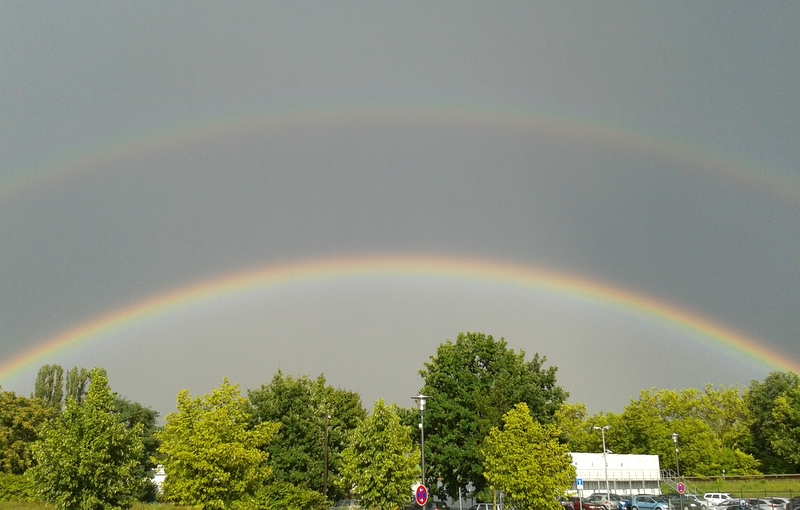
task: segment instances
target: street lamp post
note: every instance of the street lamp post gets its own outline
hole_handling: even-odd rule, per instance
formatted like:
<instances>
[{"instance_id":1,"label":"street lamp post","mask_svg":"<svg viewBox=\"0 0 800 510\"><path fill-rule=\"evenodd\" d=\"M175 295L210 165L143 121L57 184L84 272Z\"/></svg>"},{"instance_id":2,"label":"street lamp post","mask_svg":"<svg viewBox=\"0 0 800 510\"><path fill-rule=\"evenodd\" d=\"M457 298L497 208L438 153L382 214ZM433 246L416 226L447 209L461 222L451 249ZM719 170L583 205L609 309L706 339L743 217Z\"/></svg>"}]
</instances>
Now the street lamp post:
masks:
<instances>
[{"instance_id":1,"label":"street lamp post","mask_svg":"<svg viewBox=\"0 0 800 510\"><path fill-rule=\"evenodd\" d=\"M679 434L675 433L671 433L671 437L673 441L675 449L676 467L676 478L677 476L676 487L680 480L679 457L678 440ZM683 507L682 498L682 494L679 490L679 498L681 510Z\"/></svg>"},{"instance_id":2,"label":"street lamp post","mask_svg":"<svg viewBox=\"0 0 800 510\"><path fill-rule=\"evenodd\" d=\"M324 457L324 462L323 485L323 495L327 497L327 486L328 464L329 437L329 423L331 416L329 413L326 413L325 418L325 434Z\"/></svg>"},{"instance_id":3,"label":"street lamp post","mask_svg":"<svg viewBox=\"0 0 800 510\"><path fill-rule=\"evenodd\" d=\"M431 397L420 394L411 398L415 400L418 406L420 413L420 422L419 426L421 435L421 466L422 484L425 485L425 461L424 438L424 413L426 400Z\"/></svg>"},{"instance_id":4,"label":"street lamp post","mask_svg":"<svg viewBox=\"0 0 800 510\"><path fill-rule=\"evenodd\" d=\"M676 433L672 433L671 436L675 447L676 469L676 475L679 480L680 477L679 461L678 452L678 439L679 435Z\"/></svg>"},{"instance_id":5,"label":"street lamp post","mask_svg":"<svg viewBox=\"0 0 800 510\"><path fill-rule=\"evenodd\" d=\"M602 441L604 461L605 471L605 478L607 495L610 503L610 490L609 485L607 457L607 452L605 440L605 431L612 428L608 425L602 427L594 426L594 430L600 430L602 435Z\"/></svg>"}]
</instances>

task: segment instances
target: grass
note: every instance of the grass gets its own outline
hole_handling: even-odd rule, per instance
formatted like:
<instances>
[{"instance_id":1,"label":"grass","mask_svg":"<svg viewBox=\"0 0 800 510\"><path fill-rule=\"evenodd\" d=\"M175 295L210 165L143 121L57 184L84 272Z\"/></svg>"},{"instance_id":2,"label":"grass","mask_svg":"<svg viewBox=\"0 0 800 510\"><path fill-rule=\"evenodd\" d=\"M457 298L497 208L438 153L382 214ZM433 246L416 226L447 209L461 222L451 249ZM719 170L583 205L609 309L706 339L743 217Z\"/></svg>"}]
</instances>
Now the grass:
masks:
<instances>
[{"instance_id":1,"label":"grass","mask_svg":"<svg viewBox=\"0 0 800 510\"><path fill-rule=\"evenodd\" d=\"M769 496L782 497L789 497L800 496L800 477L794 478L743 478L739 479L729 477L724 480L720 478L705 480L689 480L688 485L696 486L699 497L708 492L721 492L730 493L733 497L748 498L761 498ZM664 492L669 491L665 485Z\"/></svg>"}]
</instances>

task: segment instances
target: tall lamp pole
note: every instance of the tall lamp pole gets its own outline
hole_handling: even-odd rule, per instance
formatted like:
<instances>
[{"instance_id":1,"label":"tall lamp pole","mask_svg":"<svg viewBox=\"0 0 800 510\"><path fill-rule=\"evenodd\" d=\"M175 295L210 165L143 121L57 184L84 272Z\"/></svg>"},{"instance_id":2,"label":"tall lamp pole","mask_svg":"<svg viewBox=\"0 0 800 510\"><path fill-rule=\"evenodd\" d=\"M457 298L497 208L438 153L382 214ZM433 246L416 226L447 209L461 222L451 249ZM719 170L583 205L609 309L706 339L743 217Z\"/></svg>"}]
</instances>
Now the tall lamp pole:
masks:
<instances>
[{"instance_id":1,"label":"tall lamp pole","mask_svg":"<svg viewBox=\"0 0 800 510\"><path fill-rule=\"evenodd\" d=\"M680 481L679 456L678 441L679 434L673 432L671 435L675 447L676 469L676 474L677 478L676 485L681 482ZM681 509L683 508L682 497L682 492L679 491L679 498Z\"/></svg>"},{"instance_id":2,"label":"tall lamp pole","mask_svg":"<svg viewBox=\"0 0 800 510\"><path fill-rule=\"evenodd\" d=\"M328 464L329 437L329 423L331 416L329 413L326 413L325 418L325 434L324 457L324 463L323 486L323 495L327 498L327 486Z\"/></svg>"},{"instance_id":3,"label":"tall lamp pole","mask_svg":"<svg viewBox=\"0 0 800 510\"><path fill-rule=\"evenodd\" d=\"M672 433L671 436L672 439L675 447L676 469L677 477L680 478L679 462L678 451L678 440L679 434L675 433Z\"/></svg>"},{"instance_id":4,"label":"tall lamp pole","mask_svg":"<svg viewBox=\"0 0 800 510\"><path fill-rule=\"evenodd\" d=\"M420 394L411 398L415 400L418 406L420 413L420 422L419 426L421 435L421 466L422 484L425 485L425 461L424 438L424 413L426 400L431 397Z\"/></svg>"},{"instance_id":5,"label":"tall lamp pole","mask_svg":"<svg viewBox=\"0 0 800 510\"><path fill-rule=\"evenodd\" d=\"M611 428L609 425L607 425L602 427L594 426L594 430L600 430L602 435L602 441L603 451L605 470L605 476L607 496L610 502L610 494L608 474L607 453L606 445L605 440L605 432Z\"/></svg>"}]
</instances>

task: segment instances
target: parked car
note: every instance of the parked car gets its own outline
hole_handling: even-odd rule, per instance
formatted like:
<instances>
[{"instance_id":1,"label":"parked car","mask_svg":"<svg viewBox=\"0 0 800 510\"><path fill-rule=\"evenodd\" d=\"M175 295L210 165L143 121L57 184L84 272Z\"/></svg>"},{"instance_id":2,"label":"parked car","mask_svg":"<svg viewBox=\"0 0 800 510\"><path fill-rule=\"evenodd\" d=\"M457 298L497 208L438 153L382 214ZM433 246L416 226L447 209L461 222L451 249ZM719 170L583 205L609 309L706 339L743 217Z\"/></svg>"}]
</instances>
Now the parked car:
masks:
<instances>
[{"instance_id":1,"label":"parked car","mask_svg":"<svg viewBox=\"0 0 800 510\"><path fill-rule=\"evenodd\" d=\"M612 493L610 494L603 492L595 492L585 499L589 502L600 505L606 510L631 510L631 504L630 500L620 495Z\"/></svg>"},{"instance_id":2,"label":"parked car","mask_svg":"<svg viewBox=\"0 0 800 510\"><path fill-rule=\"evenodd\" d=\"M669 510L670 508L669 502L665 497L642 494L631 497L631 510Z\"/></svg>"},{"instance_id":3,"label":"parked car","mask_svg":"<svg viewBox=\"0 0 800 510\"><path fill-rule=\"evenodd\" d=\"M752 506L756 506L762 510L784 510L789 499L785 498L769 497L767 498L750 498L746 501Z\"/></svg>"},{"instance_id":4,"label":"parked car","mask_svg":"<svg viewBox=\"0 0 800 510\"><path fill-rule=\"evenodd\" d=\"M350 499L346 500L340 500L335 503L334 506L330 507L330 510L361 510L362 508L360 500L355 500Z\"/></svg>"},{"instance_id":5,"label":"parked car","mask_svg":"<svg viewBox=\"0 0 800 510\"><path fill-rule=\"evenodd\" d=\"M611 495L619 498L618 502L619 504L619 510L631 510L631 498L627 496L617 495Z\"/></svg>"},{"instance_id":6,"label":"parked car","mask_svg":"<svg viewBox=\"0 0 800 510\"><path fill-rule=\"evenodd\" d=\"M713 506L717 506L725 501L733 500L732 496L727 493L705 493L703 497L708 503L709 507Z\"/></svg>"},{"instance_id":7,"label":"parked car","mask_svg":"<svg viewBox=\"0 0 800 510\"><path fill-rule=\"evenodd\" d=\"M740 504L740 500L731 498L723 501L720 503L709 506L709 510L727 510L728 506L736 505Z\"/></svg>"},{"instance_id":8,"label":"parked car","mask_svg":"<svg viewBox=\"0 0 800 510\"><path fill-rule=\"evenodd\" d=\"M749 505L745 502L745 504L741 504L741 501L737 500L736 500L735 504L727 505L725 506L726 510L759 510L758 507L754 507Z\"/></svg>"},{"instance_id":9,"label":"parked car","mask_svg":"<svg viewBox=\"0 0 800 510\"><path fill-rule=\"evenodd\" d=\"M606 510L612 510L612 502L606 493L594 493L589 495L586 499L586 501L602 506Z\"/></svg>"},{"instance_id":10,"label":"parked car","mask_svg":"<svg viewBox=\"0 0 800 510\"><path fill-rule=\"evenodd\" d=\"M705 506L699 499L691 495L686 495L670 494L667 499L673 509L690 510L704 510Z\"/></svg>"},{"instance_id":11,"label":"parked car","mask_svg":"<svg viewBox=\"0 0 800 510\"><path fill-rule=\"evenodd\" d=\"M685 498L689 498L689 499L697 504L699 508L706 509L708 509L710 505L709 504L705 499L693 494L684 494L683 497Z\"/></svg>"},{"instance_id":12,"label":"parked car","mask_svg":"<svg viewBox=\"0 0 800 510\"><path fill-rule=\"evenodd\" d=\"M572 496L567 498L558 498L565 510L602 510L605 508L603 506L598 504L587 501L587 499L576 496Z\"/></svg>"}]
</instances>

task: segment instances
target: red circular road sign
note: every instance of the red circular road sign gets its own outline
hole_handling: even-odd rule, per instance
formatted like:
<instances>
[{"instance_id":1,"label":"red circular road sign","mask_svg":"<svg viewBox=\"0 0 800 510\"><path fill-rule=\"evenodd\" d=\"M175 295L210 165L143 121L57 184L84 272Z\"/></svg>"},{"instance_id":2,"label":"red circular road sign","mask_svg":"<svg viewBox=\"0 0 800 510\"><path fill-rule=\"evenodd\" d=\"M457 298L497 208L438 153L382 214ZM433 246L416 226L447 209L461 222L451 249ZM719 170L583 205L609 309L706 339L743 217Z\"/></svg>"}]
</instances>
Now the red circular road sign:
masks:
<instances>
[{"instance_id":1,"label":"red circular road sign","mask_svg":"<svg viewBox=\"0 0 800 510\"><path fill-rule=\"evenodd\" d=\"M418 485L415 491L415 499L418 505L423 506L427 503L428 497L428 492L427 488L423 485Z\"/></svg>"},{"instance_id":2,"label":"red circular road sign","mask_svg":"<svg viewBox=\"0 0 800 510\"><path fill-rule=\"evenodd\" d=\"M684 494L685 492L685 487L684 483L680 482L677 485L677 490L679 493L680 494Z\"/></svg>"}]
</instances>

